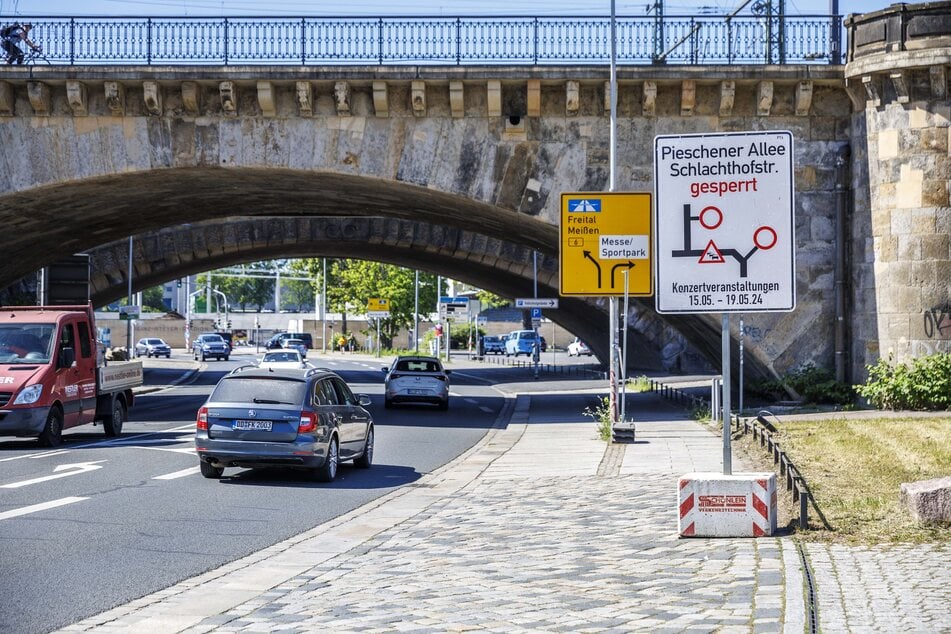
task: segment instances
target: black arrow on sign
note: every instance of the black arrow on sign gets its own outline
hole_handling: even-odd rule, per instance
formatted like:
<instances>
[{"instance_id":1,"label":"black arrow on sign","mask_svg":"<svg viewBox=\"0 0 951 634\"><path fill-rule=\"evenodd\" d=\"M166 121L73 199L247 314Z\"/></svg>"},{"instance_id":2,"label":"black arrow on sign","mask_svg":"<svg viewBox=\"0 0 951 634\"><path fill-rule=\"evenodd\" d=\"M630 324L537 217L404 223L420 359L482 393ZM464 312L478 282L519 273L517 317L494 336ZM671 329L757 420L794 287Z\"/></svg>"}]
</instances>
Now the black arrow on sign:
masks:
<instances>
[{"instance_id":1,"label":"black arrow on sign","mask_svg":"<svg viewBox=\"0 0 951 634\"><path fill-rule=\"evenodd\" d=\"M615 286L615 274L618 268L622 268L625 267L630 270L632 268L637 265L635 263L629 260L628 262L616 264L612 269L611 274L611 288L613 289Z\"/></svg>"},{"instance_id":2,"label":"black arrow on sign","mask_svg":"<svg viewBox=\"0 0 951 634\"><path fill-rule=\"evenodd\" d=\"M584 257L588 259L595 265L597 269L598 283L598 288L601 288L601 268L599 262L594 258L592 256L590 251L585 250L583 253Z\"/></svg>"}]
</instances>

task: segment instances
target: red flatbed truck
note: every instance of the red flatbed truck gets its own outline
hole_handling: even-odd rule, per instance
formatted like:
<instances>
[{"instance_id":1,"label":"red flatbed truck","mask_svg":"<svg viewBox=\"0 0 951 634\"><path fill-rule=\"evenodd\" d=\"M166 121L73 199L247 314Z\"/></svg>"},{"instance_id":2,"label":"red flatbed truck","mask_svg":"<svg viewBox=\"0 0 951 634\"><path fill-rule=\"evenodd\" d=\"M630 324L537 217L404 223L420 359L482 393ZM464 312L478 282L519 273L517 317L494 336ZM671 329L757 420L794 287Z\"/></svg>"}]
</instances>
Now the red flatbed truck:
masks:
<instances>
[{"instance_id":1,"label":"red flatbed truck","mask_svg":"<svg viewBox=\"0 0 951 634\"><path fill-rule=\"evenodd\" d=\"M143 374L141 362L105 363L96 339L95 316L91 305L74 306L0 306L0 436L36 437L43 446L57 446L62 442L62 430L101 420L106 436L118 436L134 401L132 388L142 384Z\"/></svg>"}]
</instances>

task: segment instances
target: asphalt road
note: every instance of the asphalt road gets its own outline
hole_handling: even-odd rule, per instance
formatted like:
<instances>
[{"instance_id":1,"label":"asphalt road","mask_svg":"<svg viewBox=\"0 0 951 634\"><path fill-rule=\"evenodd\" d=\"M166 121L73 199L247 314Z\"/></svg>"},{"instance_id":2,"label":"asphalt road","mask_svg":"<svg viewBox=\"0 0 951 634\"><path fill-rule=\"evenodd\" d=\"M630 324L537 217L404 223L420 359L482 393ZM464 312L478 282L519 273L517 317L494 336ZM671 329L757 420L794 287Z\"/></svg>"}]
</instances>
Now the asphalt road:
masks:
<instances>
[{"instance_id":1,"label":"asphalt road","mask_svg":"<svg viewBox=\"0 0 951 634\"><path fill-rule=\"evenodd\" d=\"M229 362L212 362L192 383L139 397L120 438L106 440L100 427L86 426L66 431L63 446L54 450L37 448L34 442L0 437L0 632L46 632L160 589L263 548L347 512L450 461L478 441L494 423L505 401L483 381L461 372L454 373L451 410L447 413L425 406L385 410L382 405L382 375L378 364L344 360L333 363L355 392L370 394L377 433L373 468L363 471L344 463L333 484L312 483L296 472L228 469L220 482L200 477L193 447L194 413L223 372L248 360L236 357ZM176 370L149 371L149 380L164 383Z\"/></svg>"}]
</instances>

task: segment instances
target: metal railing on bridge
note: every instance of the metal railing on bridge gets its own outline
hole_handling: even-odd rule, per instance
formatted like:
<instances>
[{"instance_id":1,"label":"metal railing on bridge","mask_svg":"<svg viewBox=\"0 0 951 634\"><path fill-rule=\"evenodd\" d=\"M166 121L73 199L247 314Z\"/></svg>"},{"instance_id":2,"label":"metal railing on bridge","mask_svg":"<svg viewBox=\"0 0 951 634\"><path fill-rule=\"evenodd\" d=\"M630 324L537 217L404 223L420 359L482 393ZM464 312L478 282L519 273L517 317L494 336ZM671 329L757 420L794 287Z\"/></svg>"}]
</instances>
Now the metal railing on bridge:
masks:
<instances>
[{"instance_id":1,"label":"metal railing on bridge","mask_svg":"<svg viewBox=\"0 0 951 634\"><path fill-rule=\"evenodd\" d=\"M32 39L43 47L46 58L55 64L84 65L255 65L522 65L609 64L610 58L611 17L534 17L530 16L410 17L81 17L0 17L0 23L33 23ZM796 16L674 16L616 17L616 63L623 65L650 64L765 64L840 63L842 17L811 15Z\"/></svg>"}]
</instances>

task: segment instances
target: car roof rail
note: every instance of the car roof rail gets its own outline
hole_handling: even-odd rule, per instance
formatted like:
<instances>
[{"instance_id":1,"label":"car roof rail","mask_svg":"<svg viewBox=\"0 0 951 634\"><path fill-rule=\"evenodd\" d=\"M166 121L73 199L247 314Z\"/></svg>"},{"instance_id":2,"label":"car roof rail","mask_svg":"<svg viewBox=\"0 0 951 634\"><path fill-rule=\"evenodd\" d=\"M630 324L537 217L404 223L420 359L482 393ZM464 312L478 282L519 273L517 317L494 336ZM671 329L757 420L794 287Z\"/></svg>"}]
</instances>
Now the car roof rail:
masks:
<instances>
[{"instance_id":1,"label":"car roof rail","mask_svg":"<svg viewBox=\"0 0 951 634\"><path fill-rule=\"evenodd\" d=\"M249 369L258 369L259 366L252 364L244 364L233 369L229 374L234 375L242 372Z\"/></svg>"}]
</instances>

